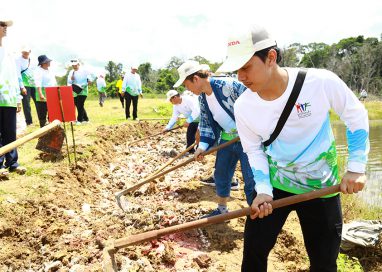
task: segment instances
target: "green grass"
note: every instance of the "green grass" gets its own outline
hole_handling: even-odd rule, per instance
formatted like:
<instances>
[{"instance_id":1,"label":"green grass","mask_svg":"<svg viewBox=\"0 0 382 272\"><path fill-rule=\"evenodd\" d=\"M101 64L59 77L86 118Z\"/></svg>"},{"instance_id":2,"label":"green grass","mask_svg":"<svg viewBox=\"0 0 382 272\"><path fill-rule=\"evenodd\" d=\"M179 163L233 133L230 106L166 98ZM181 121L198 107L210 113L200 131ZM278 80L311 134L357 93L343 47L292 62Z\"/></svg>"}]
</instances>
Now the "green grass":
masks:
<instances>
[{"instance_id":1,"label":"green grass","mask_svg":"<svg viewBox=\"0 0 382 272\"><path fill-rule=\"evenodd\" d=\"M337 271L340 272L349 272L347 271L356 272L361 272L364 270L363 269L358 259L353 257L349 257L348 255L340 253L337 260Z\"/></svg>"},{"instance_id":2,"label":"green grass","mask_svg":"<svg viewBox=\"0 0 382 272\"><path fill-rule=\"evenodd\" d=\"M382 120L382 102L380 101L372 101L368 102L365 102L364 104L368 112L369 120ZM333 111L331 109L330 114L330 118L332 121L339 120L340 120L339 116Z\"/></svg>"}]
</instances>

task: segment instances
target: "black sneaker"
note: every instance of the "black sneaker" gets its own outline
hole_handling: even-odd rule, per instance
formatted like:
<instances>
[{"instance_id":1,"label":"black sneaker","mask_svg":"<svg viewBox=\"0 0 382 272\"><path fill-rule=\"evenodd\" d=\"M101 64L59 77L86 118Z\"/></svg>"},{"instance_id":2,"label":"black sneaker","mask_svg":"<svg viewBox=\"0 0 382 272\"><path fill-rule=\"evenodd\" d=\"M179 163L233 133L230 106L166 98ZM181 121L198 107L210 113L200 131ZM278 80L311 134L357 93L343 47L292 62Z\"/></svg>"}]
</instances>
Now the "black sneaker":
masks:
<instances>
[{"instance_id":1,"label":"black sneaker","mask_svg":"<svg viewBox=\"0 0 382 272\"><path fill-rule=\"evenodd\" d=\"M213 176L210 177L205 179L200 180L202 181L200 182L205 185L213 186L214 187L216 186L215 183Z\"/></svg>"}]
</instances>

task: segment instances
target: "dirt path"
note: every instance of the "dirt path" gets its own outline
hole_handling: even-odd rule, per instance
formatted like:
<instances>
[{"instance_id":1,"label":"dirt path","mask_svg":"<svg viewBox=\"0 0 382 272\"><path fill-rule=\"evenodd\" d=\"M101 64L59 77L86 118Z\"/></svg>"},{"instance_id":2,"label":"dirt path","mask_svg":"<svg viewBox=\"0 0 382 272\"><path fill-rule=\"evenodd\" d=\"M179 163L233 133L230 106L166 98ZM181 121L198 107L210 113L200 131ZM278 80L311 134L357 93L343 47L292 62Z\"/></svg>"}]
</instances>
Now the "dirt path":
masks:
<instances>
[{"instance_id":1,"label":"dirt path","mask_svg":"<svg viewBox=\"0 0 382 272\"><path fill-rule=\"evenodd\" d=\"M164 139L159 137L139 143L132 147L127 147L126 143L130 140L160 131L161 125L139 123L135 125L122 125L110 127L101 127L97 129L98 140L91 144L79 146L79 150L82 155L77 169L72 171L56 162L53 169L45 172L48 184L35 184L33 197L8 196L0 205L0 271L102 271L102 254L103 242L109 239L115 239L196 219L205 214L215 207L213 188L200 184L200 178L211 175L215 157L209 156L204 163L194 162L165 176L156 183L144 186L139 190L123 199L124 211L117 207L114 196L115 192L133 185L152 173L176 154L184 150L185 132L179 131L167 135ZM120 250L116 255L116 260L121 271L240 271L242 254L244 217L226 223L168 236L152 242ZM308 264L296 215L291 215L270 257L269 271L308 271ZM229 204L230 210L238 209L246 206L241 175L237 174L241 184L241 190L232 192L232 200Z\"/></svg>"}]
</instances>

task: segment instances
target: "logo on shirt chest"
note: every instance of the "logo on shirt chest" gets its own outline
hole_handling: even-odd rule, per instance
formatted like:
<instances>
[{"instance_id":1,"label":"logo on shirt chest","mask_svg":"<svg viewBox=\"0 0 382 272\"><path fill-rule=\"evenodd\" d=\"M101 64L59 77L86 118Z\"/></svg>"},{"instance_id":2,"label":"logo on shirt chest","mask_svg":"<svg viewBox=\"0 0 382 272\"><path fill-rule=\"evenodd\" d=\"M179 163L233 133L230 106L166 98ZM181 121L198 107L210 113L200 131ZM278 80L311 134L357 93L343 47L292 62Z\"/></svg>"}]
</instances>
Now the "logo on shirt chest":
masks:
<instances>
[{"instance_id":1,"label":"logo on shirt chest","mask_svg":"<svg viewBox=\"0 0 382 272\"><path fill-rule=\"evenodd\" d=\"M297 114L300 119L302 118L309 117L311 115L311 111L309 109L311 106L310 102L306 102L304 103L295 103L295 107L297 112Z\"/></svg>"}]
</instances>

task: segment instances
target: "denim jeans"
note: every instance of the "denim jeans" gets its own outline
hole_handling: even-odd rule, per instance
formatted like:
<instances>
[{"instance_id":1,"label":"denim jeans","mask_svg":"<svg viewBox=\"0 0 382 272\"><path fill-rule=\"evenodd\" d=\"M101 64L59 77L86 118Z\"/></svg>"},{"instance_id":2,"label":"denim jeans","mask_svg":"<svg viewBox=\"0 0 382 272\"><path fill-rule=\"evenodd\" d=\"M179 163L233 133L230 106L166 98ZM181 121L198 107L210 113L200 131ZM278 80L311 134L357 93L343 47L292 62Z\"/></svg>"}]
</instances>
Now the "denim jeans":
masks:
<instances>
[{"instance_id":1,"label":"denim jeans","mask_svg":"<svg viewBox=\"0 0 382 272\"><path fill-rule=\"evenodd\" d=\"M252 199L253 194L255 185L252 171L250 167L247 155L243 151L241 142L236 142L218 151L216 157L214 177L215 181L216 188L216 192L219 197L229 197L230 195L231 183L236 167L238 161L240 160L241 165L241 169L244 181L244 191L246 195L247 201L249 204ZM225 140L220 140L219 145L228 142Z\"/></svg>"}]
</instances>

